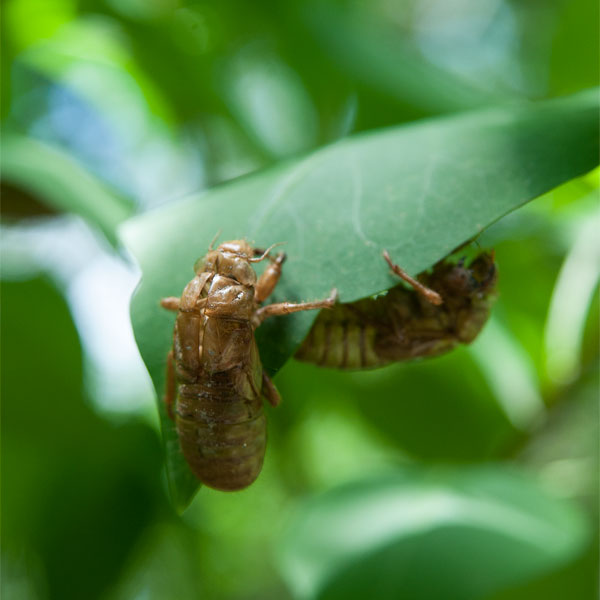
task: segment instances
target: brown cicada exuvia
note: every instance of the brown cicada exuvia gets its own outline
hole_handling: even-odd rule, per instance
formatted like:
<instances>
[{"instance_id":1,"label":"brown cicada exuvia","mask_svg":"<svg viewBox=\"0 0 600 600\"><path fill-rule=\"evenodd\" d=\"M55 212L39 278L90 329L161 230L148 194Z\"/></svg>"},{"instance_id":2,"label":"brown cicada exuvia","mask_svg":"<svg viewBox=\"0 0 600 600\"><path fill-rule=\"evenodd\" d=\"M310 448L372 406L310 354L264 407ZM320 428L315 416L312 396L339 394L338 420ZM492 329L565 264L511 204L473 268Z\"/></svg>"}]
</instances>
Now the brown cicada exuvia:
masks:
<instances>
[{"instance_id":1,"label":"brown cicada exuvia","mask_svg":"<svg viewBox=\"0 0 600 600\"><path fill-rule=\"evenodd\" d=\"M459 344L467 344L474 340L487 320L496 297L497 272L493 252L482 252L468 265L462 260L455 264L447 260L438 261L430 273L422 273L415 281L393 262L385 251L384 257L394 273L409 283L412 289L399 284L383 295L345 304L337 304L332 310L321 312L295 357L300 360L328 367L344 369L362 369L379 367L392 362L436 356L449 351Z\"/></svg>"},{"instance_id":2,"label":"brown cicada exuvia","mask_svg":"<svg viewBox=\"0 0 600 600\"><path fill-rule=\"evenodd\" d=\"M274 385L263 370L254 336L254 330L269 316L334 306L336 290L326 300L296 304L284 302L260 307L261 303L271 294L281 275L281 267L286 255L282 253L273 258L269 253L252 247L244 240L225 242L195 264L195 277L187 284L180 297L165 298L160 302L163 307L177 312L172 351L168 355L166 400L168 414L175 422L182 452L191 470L203 484L218 490L240 490L251 484L261 471L266 445L266 422L262 405L263 396L275 407L281 400ZM251 264L267 258L270 264L258 281Z\"/></svg>"}]
</instances>

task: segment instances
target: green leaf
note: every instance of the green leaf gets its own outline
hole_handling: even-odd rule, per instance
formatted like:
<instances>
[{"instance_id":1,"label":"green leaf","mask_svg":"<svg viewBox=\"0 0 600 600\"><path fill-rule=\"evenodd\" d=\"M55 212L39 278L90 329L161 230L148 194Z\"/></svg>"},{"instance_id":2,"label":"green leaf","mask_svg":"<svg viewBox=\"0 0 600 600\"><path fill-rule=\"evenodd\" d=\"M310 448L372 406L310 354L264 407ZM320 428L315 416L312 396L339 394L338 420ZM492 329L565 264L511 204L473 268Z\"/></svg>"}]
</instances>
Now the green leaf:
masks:
<instances>
[{"instance_id":1,"label":"green leaf","mask_svg":"<svg viewBox=\"0 0 600 600\"><path fill-rule=\"evenodd\" d=\"M0 331L3 342L10 351L3 354L0 392L2 397L2 555L26 568L16 583L26 582L36 588L37 593L29 597L59 598L69 600L106 598L117 582L130 555L138 546L146 529L164 511L160 482L160 448L154 431L146 424L132 420L114 425L94 412L86 392L82 350L78 333L66 302L45 275L30 280L2 282L1 291L3 306ZM7 591L11 583L3 574L0 595L5 598L25 596Z\"/></svg>"},{"instance_id":2,"label":"green leaf","mask_svg":"<svg viewBox=\"0 0 600 600\"><path fill-rule=\"evenodd\" d=\"M380 599L405 597L414 600L449 598L456 600L480 599L516 583L524 582L567 562L581 552L589 538L586 521L576 507L548 495L525 475L490 467L463 469L409 470L338 488L311 500L299 510L287 531L279 552L282 575L298 598L335 599L365 597Z\"/></svg>"},{"instance_id":3,"label":"green leaf","mask_svg":"<svg viewBox=\"0 0 600 600\"><path fill-rule=\"evenodd\" d=\"M133 214L134 208L131 202L111 191L65 153L51 146L25 136L10 132L2 132L2 151L0 159L0 168L2 179L26 190L51 207L61 211L72 212L81 216L91 225L99 228L113 244L117 242L116 229L118 224Z\"/></svg>"},{"instance_id":4,"label":"green leaf","mask_svg":"<svg viewBox=\"0 0 600 600\"><path fill-rule=\"evenodd\" d=\"M379 292L396 284L380 254L386 247L395 261L412 274L423 271L513 209L568 180L591 170L598 162L598 97L595 90L567 98L533 105L499 108L430 120L349 138L294 162L285 163L130 220L121 230L123 239L141 266L144 278L132 302L132 321L138 344L160 398L163 394L165 361L172 339L173 315L159 308L159 298L179 294L192 277L194 261L205 253L210 240L221 229L220 241L245 237L262 247L283 240L288 257L281 282L272 299L306 300L324 298L335 285L344 303ZM273 374L300 344L316 315L307 312L269 320L256 331L263 365ZM167 463L179 507L189 502L191 474L179 479L186 470L176 444L176 437L159 401L168 453Z\"/></svg>"}]
</instances>

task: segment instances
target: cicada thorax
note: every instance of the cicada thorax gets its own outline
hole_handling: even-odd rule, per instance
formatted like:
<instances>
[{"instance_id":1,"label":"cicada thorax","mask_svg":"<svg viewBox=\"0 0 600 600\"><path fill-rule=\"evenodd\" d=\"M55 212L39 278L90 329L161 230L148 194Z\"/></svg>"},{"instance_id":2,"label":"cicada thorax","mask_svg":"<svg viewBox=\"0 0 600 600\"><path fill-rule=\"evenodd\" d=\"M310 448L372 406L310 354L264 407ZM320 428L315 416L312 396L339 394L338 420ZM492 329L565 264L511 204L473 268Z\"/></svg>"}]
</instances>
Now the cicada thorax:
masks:
<instances>
[{"instance_id":1,"label":"cicada thorax","mask_svg":"<svg viewBox=\"0 0 600 600\"><path fill-rule=\"evenodd\" d=\"M205 268L212 269L200 272L184 290L176 323L174 346L177 378L177 395L175 405L175 421L183 454L192 471L207 486L222 490L235 490L245 488L257 478L263 462L266 443L266 423L261 400L262 370L250 320L254 310L254 285L256 278L251 267L243 257L220 250L209 253L205 260Z\"/></svg>"},{"instance_id":2,"label":"cicada thorax","mask_svg":"<svg viewBox=\"0 0 600 600\"><path fill-rule=\"evenodd\" d=\"M432 272L419 275L419 281L428 288L439 293L444 302L437 306L415 290L399 285L389 290L386 294L346 304L338 304L332 310L320 313L306 339L295 355L299 360L333 368L350 369L362 369L378 367L392 362L437 356L449 351L461 343L469 343L476 337L488 318L495 296L496 271L492 254L483 253L467 267L445 261L436 264Z\"/></svg>"}]
</instances>

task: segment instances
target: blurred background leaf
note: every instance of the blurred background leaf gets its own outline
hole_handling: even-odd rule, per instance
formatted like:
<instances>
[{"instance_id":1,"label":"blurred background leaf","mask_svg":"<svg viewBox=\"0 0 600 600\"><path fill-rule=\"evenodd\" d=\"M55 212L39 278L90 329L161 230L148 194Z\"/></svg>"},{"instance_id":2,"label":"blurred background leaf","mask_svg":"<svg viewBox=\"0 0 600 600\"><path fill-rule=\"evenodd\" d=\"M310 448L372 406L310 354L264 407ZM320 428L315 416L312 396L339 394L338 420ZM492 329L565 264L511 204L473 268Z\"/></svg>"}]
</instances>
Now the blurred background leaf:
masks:
<instances>
[{"instance_id":1,"label":"blurred background leaf","mask_svg":"<svg viewBox=\"0 0 600 600\"><path fill-rule=\"evenodd\" d=\"M416 471L404 469L394 474L347 485L313 499L300 509L285 535L281 558L282 572L299 598L345 598L349 597L394 598L404 595L416 600L449 597L459 600L486 597L495 592L549 570L577 555L587 542L586 523L575 509L548 496L521 475L492 467L474 469Z\"/></svg>"},{"instance_id":2,"label":"blurred background leaf","mask_svg":"<svg viewBox=\"0 0 600 600\"><path fill-rule=\"evenodd\" d=\"M162 502L158 472L160 453L156 437L148 426L132 422L112 427L94 414L87 403L83 387L81 348L65 302L47 279L38 278L28 281L3 284L2 336L4 351L2 366L2 458L4 495L2 504L3 536L2 558L8 563L8 576L2 578L3 592L8 598L19 581L10 580L11 567L28 572L30 563L42 570L32 584L40 596L61 598L102 597L122 570L122 564L146 527L158 516ZM18 321L10 316L16 314L28 315Z\"/></svg>"},{"instance_id":3,"label":"blurred background leaf","mask_svg":"<svg viewBox=\"0 0 600 600\"><path fill-rule=\"evenodd\" d=\"M69 156L30 138L18 135L5 134L2 139L2 157L0 161L0 170L3 182L19 189L28 191L35 197L42 197L46 203L56 211L72 212L81 216L93 226L97 226L113 244L116 244L116 226L133 213L133 206L128 202L105 190L104 186L87 172L79 167ZM11 215L11 206L3 203L2 211L5 218ZM20 197L13 210L18 211L23 202ZM9 203L13 194L8 194Z\"/></svg>"}]
</instances>

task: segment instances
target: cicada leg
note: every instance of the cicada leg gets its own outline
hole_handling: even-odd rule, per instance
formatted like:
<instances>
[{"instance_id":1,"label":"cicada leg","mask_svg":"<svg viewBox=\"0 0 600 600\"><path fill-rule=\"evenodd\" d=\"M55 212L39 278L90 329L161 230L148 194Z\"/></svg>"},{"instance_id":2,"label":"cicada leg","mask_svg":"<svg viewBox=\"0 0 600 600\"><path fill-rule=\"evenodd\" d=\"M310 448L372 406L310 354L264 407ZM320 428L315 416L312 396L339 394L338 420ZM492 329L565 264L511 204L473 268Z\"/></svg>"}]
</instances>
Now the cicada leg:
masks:
<instances>
[{"instance_id":1,"label":"cicada leg","mask_svg":"<svg viewBox=\"0 0 600 600\"><path fill-rule=\"evenodd\" d=\"M392 261L387 250L383 250L383 256L393 272L395 274L412 286L415 290L418 293L434 305L441 305L443 301L442 297L435 291L425 286L420 282L406 273L403 269L394 263Z\"/></svg>"},{"instance_id":2,"label":"cicada leg","mask_svg":"<svg viewBox=\"0 0 600 600\"><path fill-rule=\"evenodd\" d=\"M165 309L172 311L178 311L180 306L180 298L176 297L169 297L161 299L160 304Z\"/></svg>"},{"instance_id":3,"label":"cicada leg","mask_svg":"<svg viewBox=\"0 0 600 600\"><path fill-rule=\"evenodd\" d=\"M269 403L274 407L278 406L281 402L281 397L277 389L267 374L263 370L262 379L262 393Z\"/></svg>"},{"instance_id":4,"label":"cicada leg","mask_svg":"<svg viewBox=\"0 0 600 600\"><path fill-rule=\"evenodd\" d=\"M259 308L254 314L252 321L254 328L258 327L267 317L288 314L301 311L327 308L331 308L335 304L337 297L337 290L334 288L327 299L315 302L295 303L285 302L268 305L264 307Z\"/></svg>"},{"instance_id":5,"label":"cicada leg","mask_svg":"<svg viewBox=\"0 0 600 600\"><path fill-rule=\"evenodd\" d=\"M174 420L174 405L176 397L176 383L174 363L174 355L172 349L167 356L166 379L166 390L164 400L168 417L172 420Z\"/></svg>"},{"instance_id":6,"label":"cicada leg","mask_svg":"<svg viewBox=\"0 0 600 600\"><path fill-rule=\"evenodd\" d=\"M261 303L270 296L277 284L281 276L282 271L281 267L286 258L285 253L280 253L274 258L269 257L271 263L260 277L255 286L255 301L259 304Z\"/></svg>"}]
</instances>

